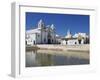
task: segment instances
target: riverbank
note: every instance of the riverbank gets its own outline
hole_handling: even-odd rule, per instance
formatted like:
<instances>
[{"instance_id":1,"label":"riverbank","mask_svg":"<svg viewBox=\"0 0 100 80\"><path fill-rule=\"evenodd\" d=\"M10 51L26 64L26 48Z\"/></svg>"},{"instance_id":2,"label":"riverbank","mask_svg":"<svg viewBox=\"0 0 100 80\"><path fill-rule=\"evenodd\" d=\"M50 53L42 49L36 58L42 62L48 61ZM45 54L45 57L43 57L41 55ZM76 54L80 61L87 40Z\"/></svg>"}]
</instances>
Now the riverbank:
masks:
<instances>
[{"instance_id":1,"label":"riverbank","mask_svg":"<svg viewBox=\"0 0 100 80\"><path fill-rule=\"evenodd\" d=\"M82 52L80 51L85 52L89 52L89 48L90 48L89 44L77 45L63 45L49 44L42 44L40 45L39 43L38 45L30 46L26 46L26 50L39 50L37 49L46 50L50 50L63 51L79 51Z\"/></svg>"}]
</instances>

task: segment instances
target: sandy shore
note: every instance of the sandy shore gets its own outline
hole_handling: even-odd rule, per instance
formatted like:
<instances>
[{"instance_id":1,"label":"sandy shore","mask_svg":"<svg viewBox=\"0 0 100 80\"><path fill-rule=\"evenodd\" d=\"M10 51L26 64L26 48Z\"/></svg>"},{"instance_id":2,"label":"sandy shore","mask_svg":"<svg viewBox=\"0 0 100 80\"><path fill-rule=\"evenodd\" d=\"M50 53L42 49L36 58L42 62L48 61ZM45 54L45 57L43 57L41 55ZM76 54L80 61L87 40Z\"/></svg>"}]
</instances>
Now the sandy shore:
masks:
<instances>
[{"instance_id":1,"label":"sandy shore","mask_svg":"<svg viewBox=\"0 0 100 80\"><path fill-rule=\"evenodd\" d=\"M45 44L41 44L41 45L27 46L26 45L26 50L34 50L38 49L45 50L50 50L63 51L78 51L89 52L89 48L90 48L89 44L79 45L69 45L71 46L67 45L59 45L49 44L51 45Z\"/></svg>"}]
</instances>

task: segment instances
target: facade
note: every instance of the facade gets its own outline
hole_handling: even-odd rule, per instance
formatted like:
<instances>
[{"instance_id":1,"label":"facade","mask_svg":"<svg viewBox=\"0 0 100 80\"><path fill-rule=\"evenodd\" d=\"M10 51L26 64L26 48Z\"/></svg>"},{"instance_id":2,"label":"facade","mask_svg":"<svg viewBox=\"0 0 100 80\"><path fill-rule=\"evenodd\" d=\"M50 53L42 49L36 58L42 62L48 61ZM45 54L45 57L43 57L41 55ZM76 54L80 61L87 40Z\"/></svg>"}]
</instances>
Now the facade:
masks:
<instances>
[{"instance_id":1,"label":"facade","mask_svg":"<svg viewBox=\"0 0 100 80\"><path fill-rule=\"evenodd\" d=\"M42 18L38 23L35 29L27 30L26 33L26 45L30 45L41 44L54 44L69 45L75 45L84 44L88 44L89 42L89 36L85 34L87 33L76 33L73 35L72 35L70 30L67 31L67 35L66 36L62 38L62 37L56 34L56 32L55 28L53 24L52 25L48 25L46 26L42 20Z\"/></svg>"},{"instance_id":2,"label":"facade","mask_svg":"<svg viewBox=\"0 0 100 80\"><path fill-rule=\"evenodd\" d=\"M59 43L58 35L57 37L56 35L55 28L53 24L51 25L49 25L45 26L44 21L43 23L42 18L38 23L37 28L29 30L26 31L26 45L30 45L39 44L55 44Z\"/></svg>"}]
</instances>

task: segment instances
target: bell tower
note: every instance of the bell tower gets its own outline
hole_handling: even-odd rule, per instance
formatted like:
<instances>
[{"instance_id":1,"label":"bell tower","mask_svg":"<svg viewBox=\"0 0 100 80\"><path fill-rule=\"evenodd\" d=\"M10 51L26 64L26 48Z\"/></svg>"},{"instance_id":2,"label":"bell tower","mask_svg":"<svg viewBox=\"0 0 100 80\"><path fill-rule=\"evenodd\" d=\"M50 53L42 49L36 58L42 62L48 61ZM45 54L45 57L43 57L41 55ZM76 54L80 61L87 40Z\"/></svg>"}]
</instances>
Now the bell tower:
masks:
<instances>
[{"instance_id":1,"label":"bell tower","mask_svg":"<svg viewBox=\"0 0 100 80\"><path fill-rule=\"evenodd\" d=\"M40 19L40 21L38 23L38 28L42 29L46 27L45 26L42 19Z\"/></svg>"},{"instance_id":2,"label":"bell tower","mask_svg":"<svg viewBox=\"0 0 100 80\"><path fill-rule=\"evenodd\" d=\"M67 35L71 35L71 32L68 28Z\"/></svg>"},{"instance_id":3,"label":"bell tower","mask_svg":"<svg viewBox=\"0 0 100 80\"><path fill-rule=\"evenodd\" d=\"M66 38L72 38L72 35L70 30L68 29L67 33Z\"/></svg>"}]
</instances>

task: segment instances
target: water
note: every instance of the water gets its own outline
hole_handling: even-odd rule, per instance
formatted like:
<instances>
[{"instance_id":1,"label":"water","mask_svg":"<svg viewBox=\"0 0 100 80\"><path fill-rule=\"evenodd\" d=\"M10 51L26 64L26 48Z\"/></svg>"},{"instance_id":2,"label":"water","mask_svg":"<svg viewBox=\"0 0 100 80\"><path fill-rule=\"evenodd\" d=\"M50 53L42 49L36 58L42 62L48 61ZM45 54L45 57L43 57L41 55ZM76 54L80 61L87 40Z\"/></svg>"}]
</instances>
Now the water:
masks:
<instances>
[{"instance_id":1,"label":"water","mask_svg":"<svg viewBox=\"0 0 100 80\"><path fill-rule=\"evenodd\" d=\"M58 51L44 50L34 50L32 51L26 51L26 67L30 67L45 66L52 66L67 65L76 65L85 64L89 64L89 52L73 52L69 51L71 52L63 51Z\"/></svg>"}]
</instances>

